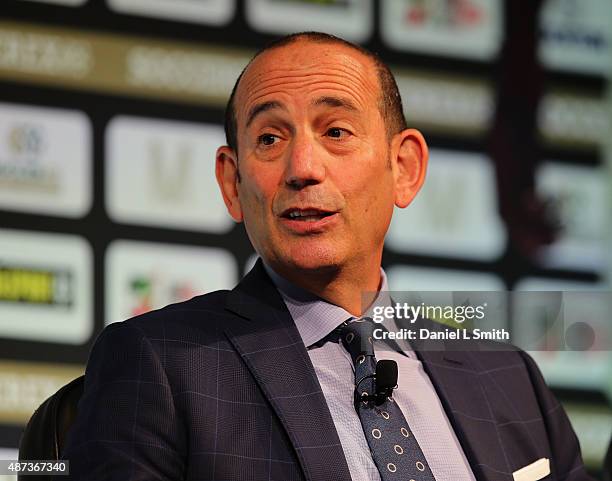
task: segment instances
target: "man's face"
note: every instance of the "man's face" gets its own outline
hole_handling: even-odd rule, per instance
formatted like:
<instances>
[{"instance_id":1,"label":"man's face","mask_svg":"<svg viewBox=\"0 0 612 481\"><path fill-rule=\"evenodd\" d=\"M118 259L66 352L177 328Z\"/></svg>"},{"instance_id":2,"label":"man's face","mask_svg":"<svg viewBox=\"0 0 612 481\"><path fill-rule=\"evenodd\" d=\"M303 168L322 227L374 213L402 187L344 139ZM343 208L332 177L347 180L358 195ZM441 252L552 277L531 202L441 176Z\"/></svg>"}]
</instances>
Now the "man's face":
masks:
<instances>
[{"instance_id":1,"label":"man's face","mask_svg":"<svg viewBox=\"0 0 612 481\"><path fill-rule=\"evenodd\" d=\"M377 73L372 61L357 51L337 44L315 43L302 40L264 53L251 64L242 78L235 97L238 149L237 155L227 148L225 162L231 156L240 173L240 181L233 182L231 168L227 164L219 171L220 148L217 158L217 173L230 212L236 221L244 220L248 235L257 252L277 271L348 267L357 267L380 256L396 198L397 169L390 158L390 148L384 122L379 107L380 88Z\"/></svg>"}]
</instances>

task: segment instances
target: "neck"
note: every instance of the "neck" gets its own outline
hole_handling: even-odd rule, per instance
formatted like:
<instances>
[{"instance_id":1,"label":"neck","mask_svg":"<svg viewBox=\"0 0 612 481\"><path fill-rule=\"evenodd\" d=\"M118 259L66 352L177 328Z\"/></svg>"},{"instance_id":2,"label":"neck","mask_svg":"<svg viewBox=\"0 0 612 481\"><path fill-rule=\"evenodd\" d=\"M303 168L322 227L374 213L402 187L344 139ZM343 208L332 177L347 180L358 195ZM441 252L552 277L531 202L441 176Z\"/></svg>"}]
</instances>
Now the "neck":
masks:
<instances>
[{"instance_id":1,"label":"neck","mask_svg":"<svg viewBox=\"0 0 612 481\"><path fill-rule=\"evenodd\" d=\"M370 265L361 264L358 269L339 268L335 266L316 269L297 269L288 266L271 264L270 267L278 274L287 280L305 290L333 304L341 307L353 315L361 316L374 299L380 287L381 281L380 269L381 259L373 259Z\"/></svg>"}]
</instances>

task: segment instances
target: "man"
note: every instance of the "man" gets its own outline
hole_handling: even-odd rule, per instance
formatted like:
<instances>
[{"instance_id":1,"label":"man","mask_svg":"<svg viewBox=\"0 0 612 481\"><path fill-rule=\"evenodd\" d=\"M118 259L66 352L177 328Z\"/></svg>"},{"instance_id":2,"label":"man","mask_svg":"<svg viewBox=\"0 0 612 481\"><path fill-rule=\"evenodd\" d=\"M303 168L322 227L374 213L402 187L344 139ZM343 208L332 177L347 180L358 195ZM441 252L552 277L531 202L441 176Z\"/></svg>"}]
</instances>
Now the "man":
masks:
<instances>
[{"instance_id":1,"label":"man","mask_svg":"<svg viewBox=\"0 0 612 481\"><path fill-rule=\"evenodd\" d=\"M239 78L228 106L226 129L228 145L217 150L216 174L229 214L244 226L261 259L234 290L215 292L107 327L97 340L88 362L84 395L63 456L71 461L72 478L86 480L296 480L327 481L415 479L402 464L408 458L419 479L454 480L507 480L548 479L587 479L576 438L562 409L546 387L533 361L521 351L490 352L392 351L369 339L377 358L397 361L400 385L378 410L363 396L354 400L355 376L367 363L353 355L351 343L354 326L365 326L362 293L381 291L376 301L385 304L386 279L380 267L383 245L394 207L407 207L423 184L428 156L426 143L418 131L406 128L397 87L387 68L374 55L334 37L316 33L291 35L256 55ZM375 440L386 437L390 425L406 444L395 444L393 453L381 454ZM365 428L367 422L381 423L379 428Z\"/></svg>"}]
</instances>

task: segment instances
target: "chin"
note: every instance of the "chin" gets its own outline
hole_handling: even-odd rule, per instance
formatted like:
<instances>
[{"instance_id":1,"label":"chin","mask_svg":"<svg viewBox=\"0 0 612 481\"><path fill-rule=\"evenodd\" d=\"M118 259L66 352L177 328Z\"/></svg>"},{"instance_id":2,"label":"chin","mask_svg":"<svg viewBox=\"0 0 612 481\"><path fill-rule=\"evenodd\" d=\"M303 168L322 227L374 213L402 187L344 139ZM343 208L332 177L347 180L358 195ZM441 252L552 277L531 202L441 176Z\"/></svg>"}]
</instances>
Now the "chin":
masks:
<instances>
[{"instance_id":1,"label":"chin","mask_svg":"<svg viewBox=\"0 0 612 481\"><path fill-rule=\"evenodd\" d=\"M296 246L284 255L284 263L290 265L295 269L306 271L329 270L336 270L341 264L341 258L337 248L333 249L328 246L322 245L310 245L306 246Z\"/></svg>"}]
</instances>

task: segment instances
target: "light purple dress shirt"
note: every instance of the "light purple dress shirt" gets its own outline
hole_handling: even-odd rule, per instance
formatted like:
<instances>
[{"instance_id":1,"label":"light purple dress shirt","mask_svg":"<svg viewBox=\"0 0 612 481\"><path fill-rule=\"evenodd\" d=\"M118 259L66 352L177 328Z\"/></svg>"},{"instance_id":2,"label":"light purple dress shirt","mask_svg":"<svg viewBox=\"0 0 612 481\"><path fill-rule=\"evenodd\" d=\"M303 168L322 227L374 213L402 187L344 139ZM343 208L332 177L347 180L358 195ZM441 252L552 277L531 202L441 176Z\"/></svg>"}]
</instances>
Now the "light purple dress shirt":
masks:
<instances>
[{"instance_id":1,"label":"light purple dress shirt","mask_svg":"<svg viewBox=\"0 0 612 481\"><path fill-rule=\"evenodd\" d=\"M474 475L434 388L420 361L406 342L398 341L403 353L396 352L381 341L375 340L374 345L377 360L387 359L396 361L398 366L398 386L393 396L405 417L421 448L437 481L475 481ZM308 352L320 384L341 442L353 481L381 481L380 475L371 455L359 418L353 406L354 368L350 355L340 343L327 342L320 347L311 347ZM355 317L341 307L332 304L296 286L274 272L271 268L263 264L282 296L287 307L307 348L318 342L344 321ZM382 284L377 298L373 304L380 306L391 306L385 272L381 269ZM389 331L397 330L393 320L387 320L382 323Z\"/></svg>"}]
</instances>

